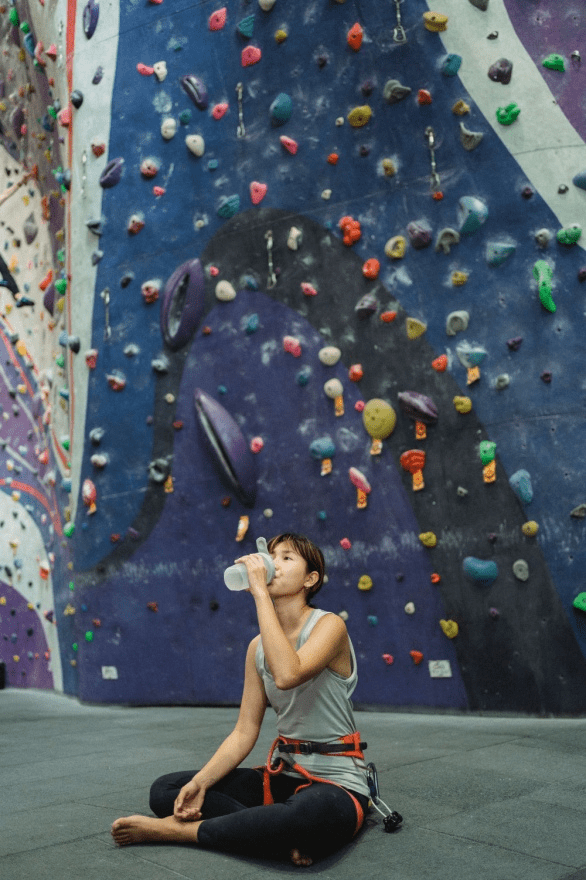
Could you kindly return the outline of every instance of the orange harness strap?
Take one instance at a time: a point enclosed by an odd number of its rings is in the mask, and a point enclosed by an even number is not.
[[[364,812],[357,798],[347,789],[338,783],[317,776],[312,774],[296,762],[288,764],[281,758],[273,765],[273,754],[280,744],[292,745],[296,748],[294,753],[302,754],[304,741],[291,739],[280,735],[273,743],[269,751],[266,764],[263,768],[263,799],[264,805],[274,804],[270,784],[271,777],[279,774],[286,768],[294,770],[309,781],[299,785],[295,790],[295,794],[302,789],[306,788],[314,782],[318,782],[333,785],[343,790],[352,800],[356,810],[357,820],[353,836],[360,830],[364,820]],[[349,745],[348,751],[321,752],[321,754],[364,758],[360,741],[359,732],[339,738],[338,742]]]

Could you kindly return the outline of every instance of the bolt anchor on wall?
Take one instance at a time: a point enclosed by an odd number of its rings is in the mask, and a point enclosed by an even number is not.
[[[402,24],[400,6],[403,0],[394,0],[396,11],[396,25],[393,31],[393,39],[396,44],[404,44],[407,40],[406,33]]]
[[[238,103],[238,115],[237,138],[244,138],[246,134],[243,117],[243,85],[240,81],[236,86],[237,99]]]
[[[109,288],[105,288],[100,295],[104,302],[105,312],[104,340],[110,339],[111,335],[110,317],[109,313],[110,299],[110,292]]]
[[[265,239],[267,243],[268,278],[267,279],[267,289],[271,289],[275,287],[277,283],[277,278],[274,270],[272,254],[273,242],[273,235],[272,230],[268,230],[265,234]]]
[[[436,191],[440,189],[440,179],[436,164],[435,155],[435,149],[436,145],[435,136],[432,126],[428,126],[425,130],[425,135],[430,153],[431,169],[431,188]]]

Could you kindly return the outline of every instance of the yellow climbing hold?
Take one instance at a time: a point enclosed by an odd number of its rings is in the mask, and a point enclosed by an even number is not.
[[[27,351],[26,345],[23,340],[19,340],[16,345],[16,350],[18,354],[22,357],[26,357]]]
[[[431,548],[436,546],[437,542],[437,536],[432,532],[430,531],[419,534],[419,539],[424,546]]]
[[[539,524],[535,521],[528,521],[522,525],[522,530],[523,534],[528,537],[533,537],[538,534],[539,528]]]
[[[384,175],[388,177],[393,177],[396,173],[396,167],[392,159],[388,158],[384,158],[382,161],[382,167]]]
[[[461,116],[465,115],[470,112],[470,106],[463,100],[459,100],[453,105],[452,109],[452,113],[455,115]]]
[[[461,396],[455,396],[453,399],[453,403],[455,408],[458,412],[462,414],[466,414],[470,412],[472,408],[472,401],[469,397]]]
[[[433,32],[441,32],[447,30],[448,16],[442,13],[432,11],[428,11],[423,14],[424,25],[427,30]]]
[[[288,32],[284,29],[278,29],[275,33],[274,37],[276,42],[279,44],[283,43],[288,37]]]
[[[368,591],[372,589],[373,583],[372,579],[367,575],[362,575],[358,582],[358,589],[361,591]]]
[[[451,276],[451,282],[453,286],[462,286],[467,283],[468,277],[468,273],[461,271],[454,271]]]
[[[362,127],[368,123],[372,115],[372,110],[369,105],[363,105],[354,108],[348,115],[347,119],[352,127]]]
[[[406,239],[402,236],[398,235],[393,237],[388,240],[384,248],[385,254],[389,259],[401,259],[405,256],[406,248]]]
[[[457,622],[451,619],[447,620],[441,619],[439,622],[442,629],[447,638],[452,639],[458,635],[459,629]]]
[[[408,338],[412,340],[416,339],[423,335],[427,329],[427,325],[423,322],[417,319],[410,317],[406,318],[406,330]]]

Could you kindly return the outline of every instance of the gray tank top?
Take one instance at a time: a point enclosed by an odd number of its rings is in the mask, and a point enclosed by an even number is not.
[[[339,737],[356,732],[356,728],[350,698],[357,684],[357,673],[355,653],[350,641],[352,672],[348,679],[327,668],[313,678],[295,688],[284,690],[277,688],[266,663],[261,639],[258,644],[255,659],[257,671],[263,681],[268,700],[277,714],[277,729],[279,734],[286,737],[321,742],[333,742]],[[330,780],[368,797],[369,793],[364,762],[359,759],[337,755],[329,756],[313,754],[291,756],[299,764],[313,774]],[[303,627],[296,644],[297,650],[306,642],[317,621],[330,612],[314,609]],[[283,771],[298,776],[294,771]]]

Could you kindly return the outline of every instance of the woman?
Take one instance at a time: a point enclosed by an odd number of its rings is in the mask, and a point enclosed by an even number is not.
[[[265,563],[257,553],[236,559],[247,567],[250,591],[256,604],[260,634],[250,642],[246,658],[244,689],[237,724],[207,764],[197,772],[175,773],[161,777],[152,785],[150,807],[159,818],[133,816],[117,819],[111,833],[119,845],[147,842],[178,842],[247,855],[279,857],[289,853],[295,865],[310,865],[314,858],[333,852],[349,841],[360,827],[369,802],[369,791],[359,735],[355,727],[350,699],[357,680],[355,655],[342,618],[309,605],[324,582],[323,552],[308,539],[292,532],[275,536],[267,546],[275,565],[275,575],[267,586]],[[268,702],[276,709],[278,735],[265,768],[246,769],[238,767],[255,746]]]

